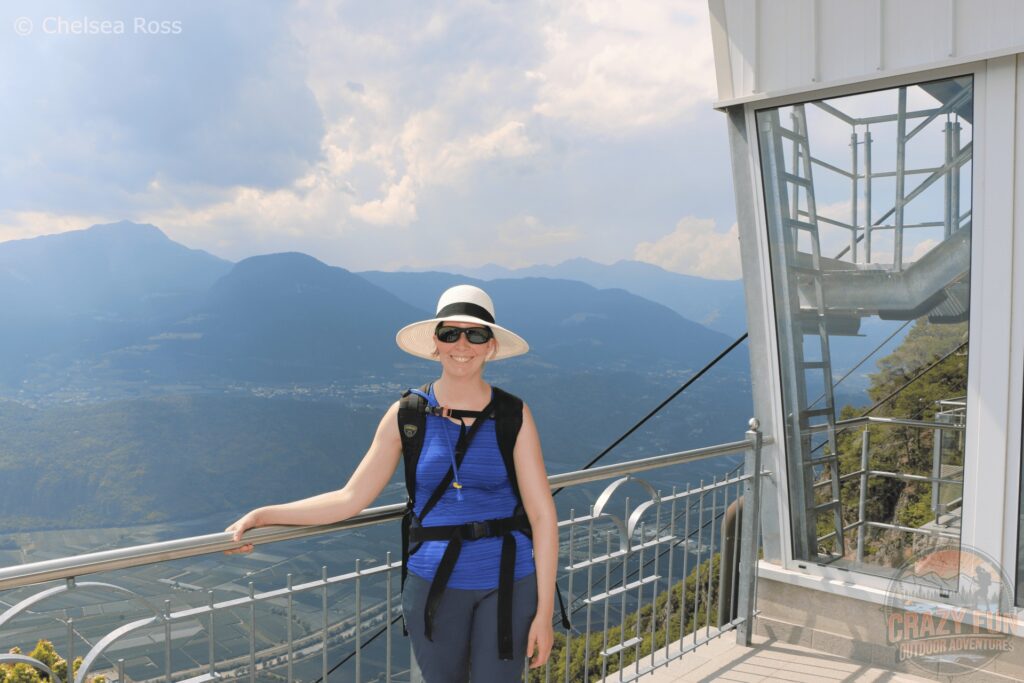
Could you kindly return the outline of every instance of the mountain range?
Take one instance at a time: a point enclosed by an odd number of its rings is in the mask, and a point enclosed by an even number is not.
[[[454,265],[434,269],[484,280],[537,277],[575,280],[600,289],[619,288],[670,308],[685,318],[732,337],[742,334],[746,329],[746,317],[742,280],[715,280],[671,272],[645,262],[622,260],[609,265],[601,264],[585,258],[574,258],[555,265],[535,265],[514,270],[491,264],[476,268],[466,268]]]
[[[174,520],[201,514],[233,514],[249,507],[339,485],[365,449],[380,416],[402,389],[435,377],[436,364],[404,355],[391,341],[402,324],[431,317],[439,292],[457,282],[480,282],[494,298],[498,320],[530,341],[532,353],[488,367],[488,379],[528,399],[537,418],[552,471],[577,468],[727,345],[731,339],[625,287],[604,288],[562,277],[510,277],[484,281],[444,272],[354,273],[299,253],[270,254],[232,263],[171,241],[157,227],[124,222],[68,233],[0,244],[0,324],[0,479],[20,495],[0,497],[0,530]],[[751,410],[746,355],[741,349],[630,440],[619,459],[737,438]],[[75,496],[54,496],[52,491],[75,491]],[[26,506],[25,499],[53,503]]]

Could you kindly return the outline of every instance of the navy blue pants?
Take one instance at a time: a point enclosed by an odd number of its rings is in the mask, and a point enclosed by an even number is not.
[[[430,582],[410,573],[405,584],[402,603],[404,617],[414,655],[422,673],[424,683],[465,683],[470,680],[487,683],[513,683],[522,679],[529,629],[536,611],[537,597],[535,573],[514,582],[513,605],[513,660],[501,660],[498,653],[497,588],[488,590],[465,590],[446,588],[433,621],[432,641],[425,637],[424,611]]]

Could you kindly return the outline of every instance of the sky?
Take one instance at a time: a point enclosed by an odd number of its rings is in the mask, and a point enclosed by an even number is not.
[[[350,270],[496,265],[517,267],[583,257],[606,263],[624,259],[644,260],[678,272],[714,278],[740,277],[725,115],[713,110],[715,79],[706,0],[555,0],[316,2],[17,2],[3,3],[0,19],[0,242],[126,219],[154,224],[175,240],[234,261],[258,254],[297,250]]]

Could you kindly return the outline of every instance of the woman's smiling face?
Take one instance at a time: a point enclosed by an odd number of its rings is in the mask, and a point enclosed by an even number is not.
[[[448,343],[439,340],[435,333],[434,342],[438,357],[445,372],[450,373],[454,376],[469,376],[482,372],[485,362],[497,351],[497,342],[493,337],[483,344],[473,344],[468,341],[466,334],[460,334],[456,342]],[[442,324],[446,327],[454,327],[462,329],[482,327],[479,323],[450,321]]]

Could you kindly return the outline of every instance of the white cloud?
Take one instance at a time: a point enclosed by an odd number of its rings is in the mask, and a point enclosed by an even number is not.
[[[662,123],[687,115],[696,106],[706,106],[716,93],[707,4],[703,2],[668,2],[661,0],[625,3],[614,0],[578,0],[554,5],[559,11],[543,28],[548,55],[546,61],[531,71],[529,76],[539,83],[539,97],[534,109],[545,116],[562,119],[600,131],[613,132]]]
[[[707,107],[715,89],[705,0],[643,0],[624,6],[608,0],[496,3],[477,0],[450,2],[408,2],[400,12],[370,3],[298,3],[282,6],[266,23],[276,42],[246,41],[272,76],[287,75],[288,93],[302,91],[304,108],[322,115],[298,137],[313,140],[302,156],[306,162],[272,182],[250,181],[245,173],[268,171],[242,162],[216,183],[206,176],[221,173],[216,166],[163,168],[160,159],[143,159],[156,170],[129,187],[109,185],[88,193],[104,202],[82,203],[76,192],[61,190],[62,204],[38,202],[25,192],[22,214],[0,213],[0,240],[127,219],[155,224],[178,241],[234,259],[271,250],[299,250],[354,268],[457,260],[525,265],[584,255],[612,262],[630,251],[635,241],[618,223],[616,201],[631,215],[640,209],[670,217],[679,215],[677,190],[630,193],[625,200],[606,189],[627,176],[639,185],[673,154],[660,145],[665,130],[675,144],[686,135],[685,119],[697,107]],[[253,105],[251,116],[267,123],[267,144],[286,157],[300,121],[287,97],[277,97],[271,110]],[[195,33],[198,59],[173,62],[176,82],[189,83],[191,70],[233,69],[219,42],[205,42]],[[115,90],[131,102],[147,79],[97,85],[97,99]],[[85,164],[63,174],[72,189],[89,175]],[[114,128],[138,114],[129,106],[110,114]],[[61,65],[52,59],[25,71],[40,78]],[[117,59],[132,61],[132,43],[118,42]],[[246,159],[242,138],[226,138],[224,144]],[[39,105],[27,101],[17,106],[28,119]],[[175,126],[189,133],[195,124],[179,117]],[[403,230],[401,240],[380,238],[396,228]],[[22,176],[33,178],[32,168],[19,161]],[[272,57],[283,54],[289,58],[278,70]],[[717,215],[705,202],[699,210],[704,215]],[[150,153],[141,145],[131,150],[144,157]],[[625,133],[609,145],[609,133]]]
[[[634,250],[634,259],[653,264],[674,272],[715,279],[732,279],[741,277],[738,235],[738,227],[735,223],[726,233],[716,232],[714,220],[688,216],[678,222],[674,231],[653,242],[640,242]]]
[[[539,250],[557,245],[571,244],[580,240],[583,236],[580,230],[574,227],[560,228],[552,228],[544,225],[537,217],[530,215],[525,215],[506,222],[498,229],[499,241],[504,247],[506,251],[511,248],[521,251],[528,250]]]
[[[585,238],[584,232],[574,225],[549,225],[535,215],[525,214],[513,217],[497,225],[495,229],[483,230],[466,235],[460,234],[452,237],[444,242],[445,250],[444,254],[426,255],[399,263],[391,263],[387,267],[397,268],[404,265],[425,268],[449,266],[454,263],[467,267],[473,267],[494,264],[510,268],[516,268],[545,263],[556,263],[580,254],[579,242]]]
[[[405,227],[417,219],[415,200],[416,196],[412,178],[406,174],[398,183],[390,185],[385,196],[381,199],[372,200],[359,205],[350,206],[350,211],[353,216],[368,223],[375,225],[391,225]]]

